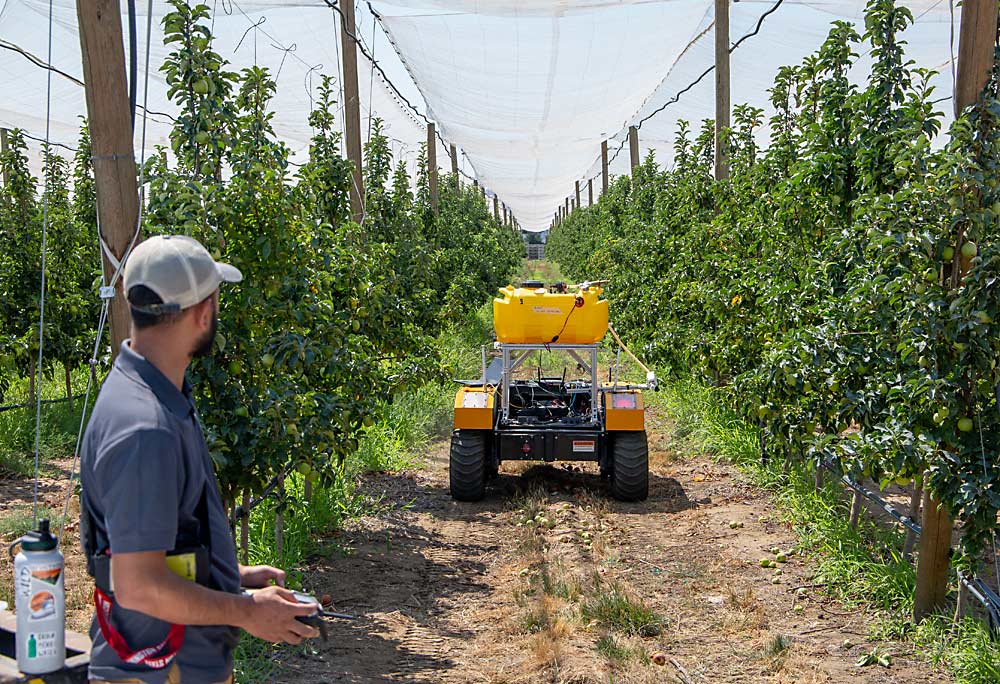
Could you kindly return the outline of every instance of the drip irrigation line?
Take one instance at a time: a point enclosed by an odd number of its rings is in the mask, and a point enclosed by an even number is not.
[[[0,413],[20,409],[31,408],[35,406],[35,403],[31,402],[24,402],[26,403],[12,404],[0,406]],[[64,403],[76,400],[80,397],[62,397],[64,398],[52,399],[44,399],[40,402],[45,405]]]

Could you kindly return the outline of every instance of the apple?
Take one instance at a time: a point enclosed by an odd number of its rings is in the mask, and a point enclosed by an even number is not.
[[[246,406],[238,406],[235,411],[235,415],[242,417],[248,417],[249,413]]]
[[[303,475],[307,475],[312,471],[310,464],[305,462],[298,464],[297,469],[298,472]]]
[[[195,93],[200,94],[206,94],[209,89],[209,84],[207,80],[203,79],[199,79],[192,84],[192,87]]]
[[[964,432],[971,432],[973,428],[974,424],[972,419],[968,417],[963,417],[958,420],[957,426],[959,431]]]
[[[261,358],[261,363],[265,368],[269,368],[273,366],[275,359],[271,354],[265,353]]]
[[[208,143],[210,139],[209,133],[205,131],[199,131],[195,136],[195,142],[202,145]]]
[[[243,371],[243,367],[240,361],[234,360],[229,363],[228,369],[230,374],[236,376],[240,375]]]
[[[970,259],[978,255],[978,248],[975,242],[967,241],[962,245],[961,249],[961,253],[964,258]]]
[[[949,245],[944,248],[942,255],[944,261],[948,262],[952,261],[954,257],[955,251],[954,247]]]

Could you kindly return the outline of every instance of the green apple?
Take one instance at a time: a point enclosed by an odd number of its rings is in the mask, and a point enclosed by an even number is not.
[[[974,424],[972,419],[968,417],[963,417],[959,419],[957,424],[959,431],[964,432],[971,432],[973,428]]]
[[[962,245],[961,252],[962,256],[968,259],[975,257],[978,253],[978,248],[975,242],[967,241]]]
[[[942,255],[944,261],[949,262],[953,260],[955,252],[954,246],[949,245],[944,248]]]

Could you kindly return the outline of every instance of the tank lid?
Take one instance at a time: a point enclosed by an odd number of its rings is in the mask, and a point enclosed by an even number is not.
[[[50,523],[48,519],[43,519],[39,521],[39,529],[27,532],[19,541],[23,551],[47,551],[55,549],[58,545],[58,540],[50,531]]]
[[[543,282],[538,280],[528,280],[522,282],[521,287],[525,289],[538,289],[546,287]]]

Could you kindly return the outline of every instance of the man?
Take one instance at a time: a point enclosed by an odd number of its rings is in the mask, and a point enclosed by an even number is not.
[[[81,533],[90,573],[95,577],[97,614],[91,628],[92,648],[89,675],[92,682],[121,682],[207,684],[232,681],[232,654],[241,628],[266,641],[296,643],[318,633],[295,618],[312,614],[316,608],[297,603],[293,594],[282,587],[285,573],[268,566],[239,566],[214,472],[185,374],[191,359],[209,354],[216,334],[220,282],[241,282],[242,274],[230,265],[217,263],[199,242],[184,236],[152,237],[134,248],[124,269],[124,284],[133,317],[131,336],[124,344],[94,406],[81,451]],[[248,595],[241,587],[260,589]]]

